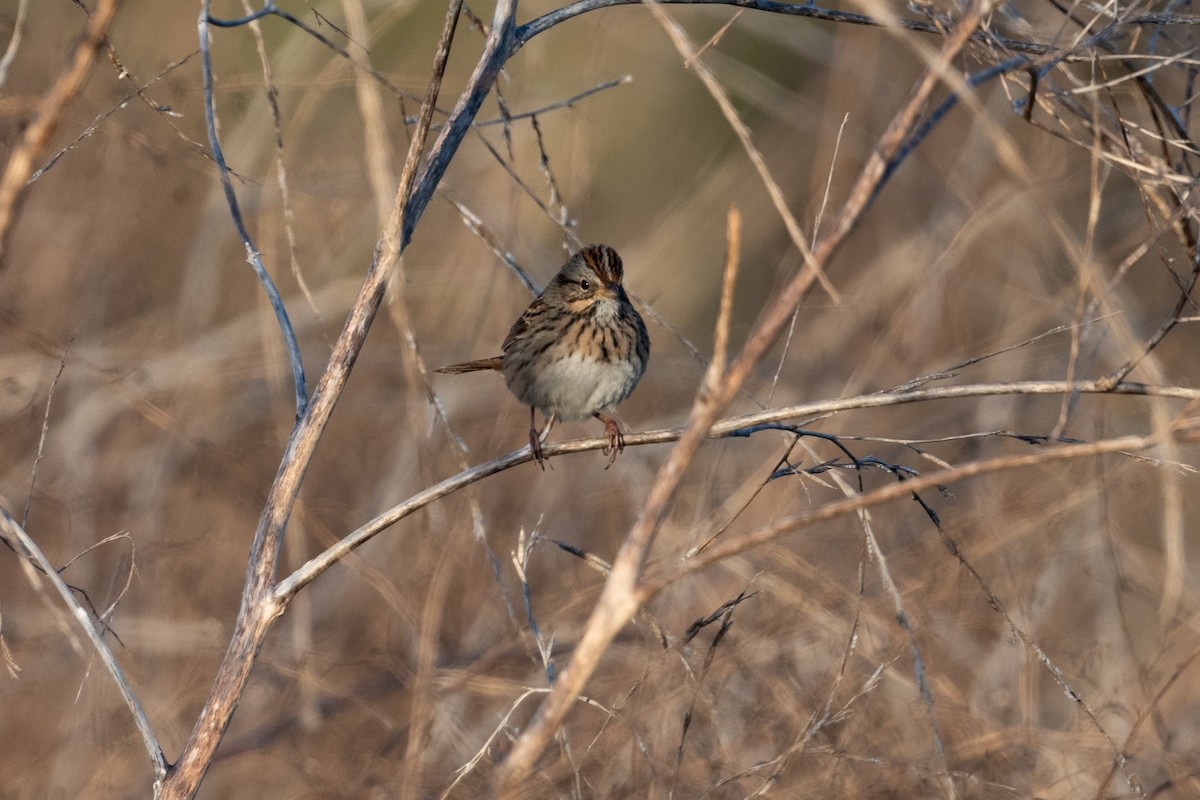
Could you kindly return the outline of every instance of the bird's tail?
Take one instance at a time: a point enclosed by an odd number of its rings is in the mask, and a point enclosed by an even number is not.
[[[502,371],[502,356],[496,356],[488,358],[465,362],[446,366],[437,369],[434,371],[438,373],[457,374],[478,371],[491,370]]]

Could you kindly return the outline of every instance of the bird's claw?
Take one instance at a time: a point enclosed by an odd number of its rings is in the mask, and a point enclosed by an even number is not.
[[[606,469],[614,463],[619,453],[623,452],[625,443],[623,434],[617,422],[612,418],[598,412],[594,415],[604,423],[607,442],[602,452],[609,457]]]

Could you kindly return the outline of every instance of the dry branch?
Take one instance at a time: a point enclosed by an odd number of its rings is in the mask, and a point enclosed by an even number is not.
[[[168,768],[164,754],[137,696],[98,627],[97,621],[83,606],[40,547],[4,508],[0,505],[0,531],[4,540],[12,546],[22,558],[22,564],[31,582],[37,585],[42,581],[48,581],[70,612],[71,617],[93,647],[118,690],[133,719],[150,759],[156,794]],[[30,564],[36,564],[38,569],[34,569]]]
[[[120,0],[100,0],[95,11],[90,16],[82,38],[75,47],[70,64],[64,69],[39,105],[37,116],[25,130],[19,142],[12,150],[0,180],[0,265],[3,265],[9,239],[13,225],[35,164],[48,146],[51,139],[61,122],[64,111],[82,89],[84,82],[94,63],[118,9]]]
[[[180,757],[168,775],[161,794],[165,799],[193,797],[237,706],[257,654],[271,626],[284,607],[272,592],[282,538],[302,479],[381,302],[386,283],[400,259],[410,218],[425,206],[412,206],[414,190],[419,184],[418,169],[441,84],[462,0],[451,0],[421,113],[402,173],[392,214],[380,237],[375,256],[326,369],[290,439],[251,546],[242,601],[235,629],[211,692]],[[495,77],[487,67],[511,26],[515,3],[499,3],[492,36],[476,71],[475,84]],[[447,127],[435,145],[423,174],[429,179],[441,176],[432,165],[441,157],[447,164],[452,153],[439,154],[450,144],[450,150],[461,140],[446,136]],[[201,27],[208,25],[207,1],[201,15]]]
[[[1194,25],[1195,18],[1124,11],[1110,23],[1092,8],[1064,12],[1078,28],[1068,46],[1004,38],[981,26],[985,2],[954,10],[956,21],[929,5],[926,19],[892,18],[883,3],[874,17],[768,0],[673,0],[677,4],[715,4],[938,35],[941,48],[913,47],[927,68],[877,144],[832,224],[808,246],[780,190],[723,87],[658,2],[649,6],[726,116],[763,183],[804,266],[768,304],[742,350],[729,362],[730,324],[740,238],[739,216],[731,213],[714,351],[685,427],[628,434],[626,445],[675,443],[609,573],[604,591],[563,673],[553,680],[550,647],[536,636],[551,687],[521,694],[447,790],[478,764],[526,698],[545,692],[546,699],[495,774],[496,785],[515,792],[573,708],[611,640],[648,600],[683,578],[814,523],[866,511],[870,506],[951,482],[1039,465],[1161,446],[1166,461],[1182,460],[1175,446],[1195,441],[1195,431],[1168,417],[1174,400],[1196,402],[1200,392],[1154,372],[1151,386],[1126,381],[1189,316],[1200,268],[1194,231],[1193,158],[1186,107],[1167,104],[1153,80],[1165,81],[1169,67],[1195,71],[1191,50],[1160,58],[1142,69],[1129,66],[1136,53],[1112,54],[1129,72],[1083,79],[1063,66],[1111,49],[1129,26]],[[1076,379],[1088,329],[1081,325],[1073,340],[1066,379],[930,387],[948,374],[927,375],[893,391],[795,405],[720,419],[819,279],[837,297],[824,272],[892,172],[960,101],[992,140],[1002,164],[1025,184],[1036,181],[1020,149],[989,117],[974,89],[995,78],[1024,93],[1026,119],[1092,151],[1095,185],[1087,249],[1099,215],[1099,174],[1111,165],[1137,180],[1152,234],[1137,246],[1106,287],[1099,271],[1082,273],[1077,319],[1089,319],[1134,264],[1172,231],[1191,260],[1188,271],[1177,275],[1173,306],[1151,334],[1135,341],[1118,369],[1097,380]],[[177,764],[169,769],[136,698],[89,616],[14,519],[3,513],[0,526],[27,557],[40,563],[103,659],[143,735],[162,797],[182,798],[194,795],[234,713],[266,635],[300,589],[385,528],[443,497],[530,459],[527,447],[457,473],[383,512],[279,581],[279,551],[304,475],[380,306],[383,291],[451,160],[472,125],[503,124],[507,135],[514,119],[531,118],[542,167],[552,187],[548,204],[523,180],[509,158],[491,151],[515,182],[570,238],[573,234],[536,115],[571,104],[615,81],[530,112],[477,123],[475,117],[506,61],[534,36],[588,11],[626,4],[634,0],[580,0],[517,27],[514,0],[500,0],[475,69],[445,124],[433,125],[440,82],[461,7],[452,0],[394,203],[379,209],[382,228],[372,263],[309,406],[302,374],[297,369],[297,420],[254,536],[236,628],[206,703]],[[1158,398],[1150,434],[1042,447],[1013,456],[982,458],[857,494],[843,481],[844,498],[736,535],[723,530],[676,565],[646,569],[647,555],[686,471],[706,438],[743,437],[789,422],[846,411],[937,400],[1049,394],[1063,396],[1061,419],[1038,443],[1060,440],[1076,395],[1097,394]],[[0,258],[34,162],[86,75],[119,0],[100,0],[85,37],[15,150],[0,181]],[[367,77],[405,97],[369,64],[360,64],[356,88],[365,119],[377,202],[390,170],[379,97]],[[1017,627],[976,572],[983,595],[1086,714],[1112,750],[1112,763],[1137,795],[1145,792],[1114,739],[1038,644]],[[418,652],[417,688],[436,691],[435,652],[448,574],[442,564],[426,597]],[[409,737],[402,771],[406,796],[421,795],[423,732],[431,727],[433,691],[425,692],[409,708]],[[857,618],[826,706],[771,765],[783,764],[835,715],[833,693],[842,680],[858,628]],[[274,15],[300,27],[348,59],[348,52],[269,2],[240,20],[216,20],[203,10],[199,26],[204,42],[211,26],[238,25]],[[1164,620],[1180,597],[1184,572],[1182,526],[1178,523],[1166,549],[1171,572],[1162,596]],[[1124,85],[1136,86],[1152,120],[1136,120],[1115,98],[1110,109],[1077,98],[1097,99]],[[453,201],[461,216],[507,263],[516,264],[502,239],[462,203]],[[603,438],[547,444],[547,456],[603,448]],[[936,722],[932,725],[939,759],[933,768],[952,797],[954,786]],[[956,66],[971,43],[990,65],[968,76]],[[880,572],[899,616],[905,616],[898,589],[881,561]],[[1182,487],[1175,479],[1168,499],[1176,524],[1182,519]],[[360,6],[349,0],[355,37],[365,36]],[[233,194],[212,121],[213,145],[228,193]],[[231,199],[231,212],[251,255],[257,255]],[[404,321],[409,356],[420,363],[415,335]],[[831,434],[825,434],[861,472],[864,465]],[[1077,84],[1069,91],[1053,86],[1055,76]],[[853,700],[875,687],[881,666]],[[524,560],[518,568],[524,591],[530,592]],[[212,80],[206,43],[204,77]],[[950,95],[933,105],[940,86]],[[780,474],[778,467],[755,490]]]

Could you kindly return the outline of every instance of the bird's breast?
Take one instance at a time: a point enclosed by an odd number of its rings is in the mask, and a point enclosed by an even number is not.
[[[536,370],[521,369],[505,370],[506,380],[511,390],[526,404],[557,415],[566,420],[586,418],[596,411],[614,406],[628,396],[640,378],[643,365],[628,359],[604,360],[585,353],[576,352],[543,361]]]

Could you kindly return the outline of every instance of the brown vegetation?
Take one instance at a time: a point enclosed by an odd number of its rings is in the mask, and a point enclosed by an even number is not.
[[[0,81],[0,533],[9,547],[0,558],[0,798],[760,797],[1181,798],[1200,795],[1200,683],[1196,551],[1197,250],[1194,19],[1171,6],[883,4],[767,10],[686,3],[595,8],[541,29],[552,4],[520,5],[516,29],[503,23],[509,0],[463,12],[442,69],[435,65],[447,9],[439,4],[297,4],[233,28],[206,24],[217,132],[238,207],[233,214],[209,140],[195,7],[142,0],[88,3],[3,0],[0,35],[14,57]],[[442,377],[433,367],[493,354],[530,295],[581,242],[614,245],[653,339],[649,372],[620,410],[628,446],[609,470],[596,422],[556,426],[545,473],[529,461],[526,411],[494,374]],[[301,424],[284,335],[233,221],[238,214],[280,293],[306,370]],[[447,114],[472,87],[486,98],[456,150]],[[253,8],[220,1],[211,14],[230,19]]]

